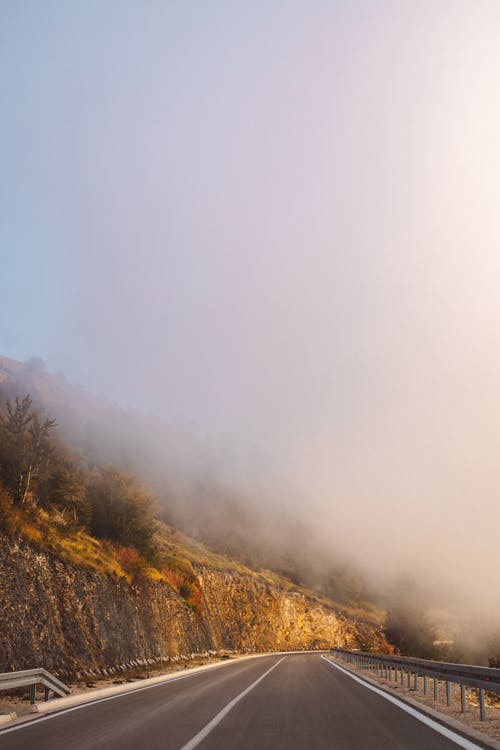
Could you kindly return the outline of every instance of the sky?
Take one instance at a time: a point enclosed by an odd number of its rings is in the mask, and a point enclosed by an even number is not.
[[[414,565],[487,599],[500,561],[495,530],[499,521],[500,450],[500,4],[495,0],[304,2],[30,1],[0,3],[0,353],[17,359],[42,356],[50,370],[124,405],[155,414],[214,443],[221,457],[271,492],[289,493],[298,509],[366,568]]]

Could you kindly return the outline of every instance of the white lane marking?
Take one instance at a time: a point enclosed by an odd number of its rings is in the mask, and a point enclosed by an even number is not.
[[[44,715],[32,720],[28,720],[6,729],[0,729],[0,737],[5,734],[19,730],[28,728],[34,725],[48,720],[53,719],[68,713],[101,703],[121,698],[161,686],[164,686],[191,677],[202,674],[206,674],[215,670],[239,663],[238,661],[234,661],[214,665],[210,670],[198,671],[185,674],[153,684],[122,692],[114,695],[85,702],[72,707]]]
[[[456,744],[466,750],[484,750],[484,747],[476,744],[456,733],[429,717],[389,694],[358,677],[348,670],[343,668],[323,655],[320,657],[337,669],[347,675],[360,684],[376,693],[417,719]]]
[[[190,740],[179,750],[193,750],[201,743],[235,706],[239,702],[252,690],[272,671],[287,657],[284,656],[256,680],[232,700],[209,722]]]

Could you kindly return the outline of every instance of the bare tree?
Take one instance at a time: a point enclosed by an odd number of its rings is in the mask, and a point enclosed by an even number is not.
[[[41,422],[32,408],[31,396],[27,395],[21,399],[16,397],[14,404],[7,400],[4,414],[0,414],[0,473],[2,481],[14,505],[21,505],[26,502],[32,492],[34,483],[38,478],[43,468],[49,464],[53,451],[49,433],[56,423],[54,419],[47,418]]]

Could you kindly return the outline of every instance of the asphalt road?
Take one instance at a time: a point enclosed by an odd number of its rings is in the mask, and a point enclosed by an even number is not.
[[[202,750],[378,750],[456,750],[458,745],[343,673],[315,654],[292,655],[269,656],[232,663],[220,668],[204,671],[153,687],[27,722],[12,731],[0,731],[0,750],[193,750],[198,747]]]

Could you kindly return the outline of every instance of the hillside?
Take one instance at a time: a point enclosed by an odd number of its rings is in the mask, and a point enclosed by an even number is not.
[[[67,382],[63,376],[49,374],[40,360],[33,359],[23,364],[0,356],[0,406],[9,398],[30,394],[35,409],[57,420],[57,433],[89,467],[114,466],[133,475],[150,489],[154,499],[156,517],[220,553],[254,569],[272,569],[295,583],[349,606],[366,607],[372,596],[362,575],[349,563],[337,557],[330,543],[325,547],[318,543],[317,535],[304,518],[297,519],[285,499],[261,497],[246,490],[226,476],[211,454],[212,448],[175,425],[169,425],[153,416],[128,411]]]
[[[39,664],[69,678],[106,671],[121,670],[137,662],[151,662],[223,650],[250,651],[327,648],[333,645],[373,648],[386,648],[379,612],[373,607],[351,607],[310,591],[273,570],[253,569],[240,560],[217,552],[156,517],[158,505],[153,489],[125,465],[118,466],[99,460],[97,447],[89,449],[55,425],[50,413],[62,414],[62,404],[71,413],[71,402],[57,392],[57,379],[45,374],[37,362],[26,366],[3,358],[0,371],[0,396],[4,399],[0,413],[0,605],[3,638],[0,647],[0,660],[5,669],[20,669]],[[119,411],[98,401],[100,416],[106,409],[111,416]],[[93,398],[86,396],[87,414],[95,413],[89,407]]]
[[[126,669],[136,663],[151,663],[227,650],[236,652],[322,648],[337,646],[380,649],[386,647],[382,629],[373,617],[345,611],[303,592],[291,589],[285,582],[233,567],[195,564],[194,569],[200,592],[200,608],[196,611],[169,583],[142,578],[129,585],[125,580],[70,563],[19,541],[15,542],[2,538],[0,548],[0,606],[3,638],[0,647],[0,660],[4,669],[20,669],[41,665],[68,679]]]

